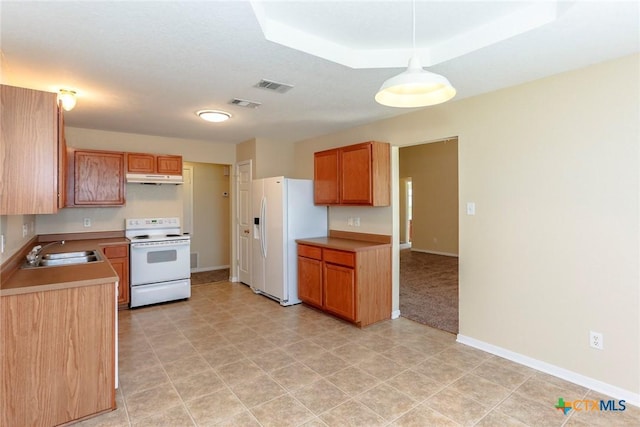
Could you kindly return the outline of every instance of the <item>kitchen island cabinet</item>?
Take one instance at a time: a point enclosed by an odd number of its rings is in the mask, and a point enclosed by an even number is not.
[[[0,163],[1,161],[0,215],[45,214],[56,213],[64,204],[64,156],[60,156],[60,152],[64,152],[64,140],[62,112],[58,107],[57,94],[10,86],[1,85],[0,94],[1,102]]]
[[[371,141],[363,143],[332,149],[314,153],[314,203],[321,205],[375,206],[390,206],[390,144],[381,142]]]
[[[391,312],[391,248],[389,236],[373,237],[374,241],[357,240],[353,237],[369,237],[373,235],[362,235],[356,236],[352,233],[341,232],[339,237],[327,237],[297,240],[298,246],[298,296],[305,303],[354,323],[361,327],[390,318]]]
[[[115,409],[115,283],[107,279],[103,284],[65,288],[53,290],[6,295],[0,298],[2,328],[0,334],[2,344],[1,355],[1,372],[2,396],[0,426],[52,426],[66,423]]]

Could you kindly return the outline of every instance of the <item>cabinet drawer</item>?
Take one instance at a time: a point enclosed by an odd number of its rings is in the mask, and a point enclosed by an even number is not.
[[[328,249],[324,249],[324,261],[330,263],[342,265],[350,267],[355,267],[355,253],[351,252],[340,251]]]
[[[320,260],[322,259],[322,249],[318,247],[299,244],[298,247],[298,255],[303,257]]]
[[[127,257],[128,255],[128,246],[126,245],[122,245],[118,246],[105,246],[103,249],[104,253],[107,258],[120,258]]]

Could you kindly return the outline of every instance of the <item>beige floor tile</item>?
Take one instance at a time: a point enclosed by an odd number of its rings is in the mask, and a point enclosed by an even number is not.
[[[585,396],[588,390],[583,387],[546,375],[544,376],[534,375],[515,390],[516,394],[539,402],[543,404],[553,406],[560,396],[566,401],[571,401],[581,399]],[[548,381],[552,378],[558,381]]]
[[[323,353],[304,359],[303,363],[310,368],[317,372],[322,376],[327,376],[332,374],[349,366],[350,364],[329,352],[323,352]]]
[[[609,401],[614,401],[616,410],[599,411],[583,410],[581,411],[573,410],[569,413],[570,417],[565,426],[582,426],[605,427],[614,426],[635,427],[640,426],[640,408],[625,402],[623,411],[620,400],[594,391],[589,391],[585,397],[585,399],[597,401],[600,406],[600,401],[604,401],[608,404]]]
[[[350,400],[320,415],[320,419],[329,427],[341,427],[345,426],[354,427],[373,427],[386,425],[386,420],[363,404],[354,400]]]
[[[287,330],[284,332],[270,332],[262,337],[267,340],[278,348],[282,348],[288,345],[305,340],[306,338],[303,336],[293,332],[291,330]]]
[[[443,363],[453,366],[464,371],[468,371],[473,369],[480,365],[483,362],[490,358],[489,353],[481,353],[476,350],[470,351],[466,346],[460,345],[456,345],[448,348],[431,358],[429,361]]]
[[[390,426],[397,427],[455,427],[461,425],[430,408],[425,404],[418,406],[394,421]],[[501,427],[498,423],[494,427]]]
[[[567,417],[560,411],[555,408],[553,403],[545,404],[540,402],[520,395],[513,394],[496,407],[495,411],[499,412],[530,426],[561,426],[567,421]]]
[[[351,364],[355,364],[359,363],[368,358],[372,356],[373,353],[372,350],[359,344],[356,342],[350,343],[334,348],[330,352],[339,357],[347,362]]]
[[[525,382],[529,378],[531,377],[532,373],[527,374],[525,370],[517,370],[511,369],[510,365],[500,361],[499,358],[491,358],[481,364],[472,371],[473,374],[493,382],[511,390],[514,390]]]
[[[448,389],[444,389],[427,400],[425,404],[431,408],[462,425],[472,425],[483,417],[488,413],[490,408],[485,406],[470,398]]]
[[[116,410],[82,421],[73,425],[79,427],[128,427],[130,424],[128,415],[122,394],[118,389],[116,392]]]
[[[316,417],[306,422],[299,427],[328,427],[320,418]]]
[[[167,408],[177,406],[182,404],[180,397],[171,384],[167,384],[124,397],[128,413],[131,421],[137,421],[141,419],[155,414],[161,412]]]
[[[396,341],[376,334],[365,334],[356,342],[359,344],[370,349],[371,350],[377,352],[384,352],[398,343]]]
[[[278,349],[274,344],[263,338],[259,337],[251,340],[234,343],[234,346],[244,353],[247,356],[249,356],[263,353],[268,351]]]
[[[250,355],[249,359],[262,369],[267,372],[282,368],[296,362],[297,361],[280,349],[276,349],[254,355]]]
[[[473,374],[467,374],[448,386],[447,389],[451,390],[471,398],[478,402],[479,402],[486,406],[494,406],[509,396],[511,391],[497,384]]]
[[[380,380],[368,374],[355,366],[350,366],[325,378],[350,396],[355,396],[374,387],[380,383]]]
[[[225,388],[218,391],[187,402],[186,405],[191,415],[199,426],[208,426],[221,422],[241,413],[245,410],[244,406],[230,390]]]
[[[154,348],[155,353],[158,358],[163,364],[183,359],[194,356],[198,354],[191,344],[185,339],[185,341],[177,343],[170,345],[163,346],[158,348]]]
[[[292,397],[288,395],[284,395],[251,409],[252,414],[256,417],[262,426],[267,427],[291,427],[300,425],[313,419],[314,415],[307,408]]]
[[[433,357],[444,351],[452,346],[450,343],[444,343],[430,338],[423,334],[419,335],[412,333],[406,338],[400,339],[398,343],[422,354],[426,357]]]
[[[316,415],[318,415],[348,400],[349,396],[341,390],[331,383],[323,379],[315,382],[291,392],[291,395]]]
[[[414,366],[411,370],[424,375],[434,380],[439,383],[446,384],[450,383],[465,375],[465,371],[455,367],[435,361],[431,359],[427,359],[426,361]]]
[[[375,354],[355,365],[360,369],[369,374],[379,379],[384,381],[402,372],[405,368],[401,365],[388,358],[378,354]]]
[[[262,375],[254,379],[231,386],[232,390],[239,399],[247,408],[251,408],[257,406],[287,393],[287,391],[276,382],[266,375]]]
[[[197,373],[209,370],[211,367],[201,355],[197,355],[189,357],[176,361],[167,363],[163,365],[164,369],[170,378],[174,380],[190,376]]]
[[[397,345],[381,353],[384,356],[388,358],[405,367],[411,367],[416,365],[426,360],[428,358],[425,354],[415,350],[403,345]]]
[[[388,385],[383,383],[367,391],[356,397],[357,400],[384,418],[385,420],[390,421],[398,417],[407,412],[416,405],[415,401],[405,394]]]
[[[232,345],[226,345],[210,351],[202,352],[201,355],[207,362],[211,367],[216,368],[220,366],[235,362],[245,358],[244,354],[242,352]]]
[[[443,389],[445,386],[421,374],[411,371],[406,371],[386,381],[386,384],[390,385],[395,388],[404,393],[416,401],[422,401],[433,395]]]
[[[283,349],[285,352],[298,360],[304,360],[308,358],[312,357],[325,352],[325,350],[320,346],[308,340],[303,340],[285,346]]]
[[[240,359],[242,360],[215,368],[217,374],[229,385],[234,385],[254,379],[264,374],[264,371],[248,359]]]
[[[146,418],[144,418],[132,424],[132,427],[175,427],[179,426],[182,427],[195,426],[194,422],[185,407],[181,403],[181,405],[165,410],[164,411]]]
[[[270,376],[275,380],[283,387],[289,391],[292,391],[316,381],[322,377],[316,372],[299,362],[270,372]]]
[[[209,369],[189,376],[183,377],[173,380],[173,384],[183,400],[188,401],[217,391],[225,387],[225,385],[218,375],[210,368]]]
[[[352,339],[342,334],[332,331],[330,331],[323,334],[313,338],[311,341],[317,344],[322,347],[326,350],[331,350],[344,345],[352,342]]]
[[[169,378],[161,365],[155,365],[151,367],[125,373],[119,375],[120,385],[125,395],[131,395],[139,392],[145,390],[169,383]]]
[[[120,377],[127,374],[140,370],[141,367],[146,367],[160,366],[161,364],[153,351],[147,351],[123,353],[119,352],[118,359],[118,372]]]
[[[248,410],[244,410],[244,411],[225,420],[221,422],[215,424],[216,427],[261,427],[259,423],[256,419]]]
[[[474,426],[479,427],[527,427],[527,425],[516,419],[508,416],[504,414],[497,411],[492,411],[484,417]]]

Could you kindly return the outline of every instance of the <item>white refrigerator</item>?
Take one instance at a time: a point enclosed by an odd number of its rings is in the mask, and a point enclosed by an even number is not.
[[[283,176],[253,180],[252,185],[252,216],[253,220],[251,266],[251,288],[256,292],[276,300],[284,306],[300,303],[297,291],[297,248],[295,239],[327,236],[327,206],[315,206],[313,198],[313,181],[309,180],[290,179]]]

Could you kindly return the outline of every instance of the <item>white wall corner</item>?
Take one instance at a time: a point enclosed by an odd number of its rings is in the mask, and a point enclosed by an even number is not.
[[[401,310],[393,310],[391,314],[391,319],[394,320],[399,318],[401,314],[400,311]]]

